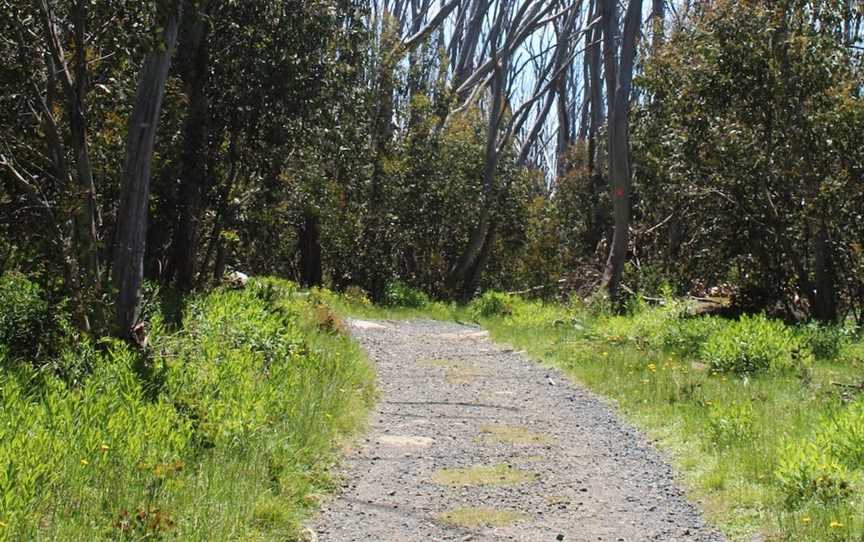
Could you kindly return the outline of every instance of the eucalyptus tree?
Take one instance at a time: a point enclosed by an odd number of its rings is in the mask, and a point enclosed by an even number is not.
[[[140,70],[135,102],[129,124],[126,145],[126,155],[121,188],[114,247],[113,286],[116,292],[115,307],[115,330],[120,336],[142,342],[143,335],[139,328],[141,316],[142,286],[144,275],[144,264],[149,208],[151,165],[166,83],[177,40],[182,5],[178,0],[174,0],[157,12],[160,34],[155,40],[151,51],[146,54]]]
[[[632,174],[630,152],[629,118],[634,65],[641,24],[642,0],[630,0],[624,20],[623,29],[619,38],[618,13],[618,0],[598,0],[602,19],[604,60],[607,95],[609,180],[613,205],[614,229],[611,245],[603,275],[602,286],[608,290],[609,296],[614,302],[618,302],[623,271],[628,252],[631,211]]]

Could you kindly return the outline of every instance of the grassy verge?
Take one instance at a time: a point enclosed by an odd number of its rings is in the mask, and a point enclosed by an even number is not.
[[[158,314],[154,315],[151,344],[145,357],[116,342],[70,345],[37,366],[0,347],[0,540],[156,540],[295,540],[299,535],[300,523],[332,483],[328,474],[340,438],[360,427],[373,394],[372,371],[357,346],[341,333],[339,318],[299,296],[288,282],[255,279],[242,291],[220,290],[189,301],[181,330],[168,333]]]
[[[734,322],[712,317],[689,317],[683,304],[673,302],[663,307],[635,306],[628,316],[614,316],[584,307],[541,304],[499,294],[488,294],[464,308],[437,303],[409,309],[375,307],[343,297],[339,309],[358,316],[383,318],[422,317],[480,322],[496,339],[562,370],[597,393],[613,399],[622,414],[644,430],[669,454],[694,498],[701,503],[709,519],[733,540],[749,540],[760,531],[766,540],[795,542],[864,541],[864,399],[836,383],[857,383],[864,380],[864,343],[837,329],[793,328],[757,317]]]
[[[848,343],[830,358],[806,362],[784,371],[747,373],[723,372],[704,362],[713,351],[705,348],[727,323],[713,318],[688,318],[674,308],[640,308],[631,316],[595,316],[586,310],[512,300],[512,315],[480,318],[496,340],[509,343],[564,371],[596,392],[614,399],[622,413],[649,433],[670,454],[695,498],[701,501],[710,520],[721,527],[732,540],[749,540],[754,531],[761,531],[769,540],[800,541],[864,541],[864,460],[864,404],[860,399],[852,404],[832,382],[860,382],[864,375],[861,344]],[[744,338],[754,345],[762,337]],[[822,453],[833,446],[837,453]]]

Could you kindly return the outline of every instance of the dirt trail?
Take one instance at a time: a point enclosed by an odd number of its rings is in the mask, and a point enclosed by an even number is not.
[[[723,541],[722,537],[708,527],[675,483],[671,469],[640,433],[618,418],[608,404],[591,393],[568,382],[562,375],[490,342],[486,333],[477,328],[430,321],[396,322],[351,321],[351,330],[377,365],[381,399],[373,415],[369,434],[356,445],[343,465],[345,479],[341,493],[328,502],[312,527],[321,542],[367,541],[372,542],[493,540],[538,541]]]

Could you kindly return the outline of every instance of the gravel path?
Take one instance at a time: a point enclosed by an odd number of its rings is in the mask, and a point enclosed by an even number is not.
[[[342,493],[327,502],[312,528],[321,542],[366,542],[509,540],[524,541],[723,541],[722,537],[709,528],[676,485],[672,470],[643,436],[616,416],[609,404],[570,382],[560,373],[541,366],[516,353],[489,342],[488,334],[477,328],[431,321],[371,322],[353,320],[350,329],[377,365],[381,400],[373,415],[369,434],[354,446],[345,462]]]

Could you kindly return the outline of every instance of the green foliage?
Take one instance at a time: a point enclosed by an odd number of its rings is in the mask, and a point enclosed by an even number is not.
[[[752,316],[744,315],[739,320],[728,325],[709,337],[701,349],[701,357],[717,373],[751,374],[767,372],[783,372],[802,367],[812,356],[803,340],[781,322],[769,319],[762,315]]]
[[[479,297],[472,300],[468,307],[469,310],[475,318],[486,318],[496,316],[509,316],[513,314],[515,297],[508,294],[492,291],[487,291]]]
[[[824,418],[813,436],[802,442],[796,442],[789,445],[776,473],[778,483],[785,497],[787,505],[795,507],[810,499],[827,502],[845,499],[864,487],[858,487],[864,479],[864,400],[860,400]]]
[[[804,342],[814,355],[816,359],[823,360],[837,359],[843,351],[845,346],[850,343],[850,333],[848,329],[837,325],[823,325],[816,322],[812,322],[800,327],[798,331]]]
[[[864,159],[861,135],[864,131],[864,101],[860,92],[864,78],[860,54],[841,40],[845,6],[819,1],[766,3],[718,0],[691,14],[647,60],[637,84],[647,95],[633,113],[633,147],[638,197],[633,215],[653,233],[639,240],[642,266],[659,267],[683,289],[732,281],[738,288],[738,304],[747,312],[805,313],[831,321],[831,305],[860,306],[862,286],[860,236],[864,198],[859,179]]]
[[[36,355],[38,349],[44,338],[44,334],[50,327],[50,310],[41,288],[35,283],[27,279],[24,275],[17,273],[6,273],[0,277],[0,333],[0,342],[10,349],[13,354],[23,357]]]
[[[785,498],[785,503],[789,508],[794,508],[811,499],[817,500],[827,504],[848,498],[852,493],[852,484],[848,470],[818,447],[815,443],[807,443],[788,447],[780,461],[776,474],[778,485]]]
[[[752,407],[747,403],[734,403],[726,405],[727,404],[711,405],[707,419],[707,437],[710,445],[719,448],[727,448],[737,445],[742,442],[746,442],[754,437],[754,417]]]
[[[183,329],[170,334],[155,317],[149,350],[143,355],[118,342],[108,341],[98,350],[86,343],[63,352],[55,362],[76,376],[60,378],[52,372],[36,372],[28,366],[0,366],[0,520],[3,529],[0,538],[79,540],[99,531],[112,540],[137,537],[209,540],[239,538],[285,539],[296,535],[302,513],[312,502],[306,495],[325,489],[329,483],[325,470],[337,436],[356,427],[370,398],[371,374],[358,349],[346,338],[321,330],[312,305],[293,294],[295,286],[280,280],[252,280],[245,290],[220,290],[192,299],[186,309]]]
[[[411,287],[404,283],[399,281],[395,281],[388,284],[385,290],[383,301],[386,305],[397,307],[420,308],[431,302],[429,298],[423,291]]]

